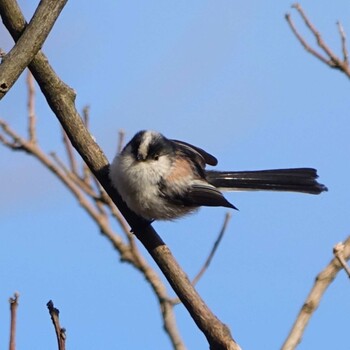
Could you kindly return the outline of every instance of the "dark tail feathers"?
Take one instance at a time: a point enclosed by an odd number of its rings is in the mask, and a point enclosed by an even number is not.
[[[299,192],[313,194],[319,194],[324,191],[328,190],[326,186],[317,182],[318,175],[316,170],[311,168],[294,168],[290,169],[283,169],[256,171],[229,171],[225,172],[215,171],[207,171],[207,181],[216,187],[228,190],[258,190],[281,191]]]

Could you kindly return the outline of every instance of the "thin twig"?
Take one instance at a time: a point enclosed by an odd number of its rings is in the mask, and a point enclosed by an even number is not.
[[[66,334],[66,330],[60,326],[59,315],[59,309],[55,308],[53,303],[51,299],[47,304],[47,307],[49,311],[54,327],[57,339],[58,346],[58,350],[65,350]]]
[[[96,200],[103,201],[101,200],[100,195],[96,194],[96,192],[78,176],[70,171],[59,156],[54,152],[50,152],[50,155],[57,165],[65,174],[71,180],[83,191],[89,196],[93,199]]]
[[[315,38],[317,42],[318,47],[325,53],[325,56],[320,53],[309,45],[307,42],[299,32],[291,18],[291,14],[286,14],[285,17],[292,31],[298,40],[304,48],[307,51],[322,62],[332,68],[340,69],[343,72],[350,78],[350,68],[348,60],[348,51],[346,45],[346,39],[345,32],[343,28],[338,21],[338,30],[341,38],[342,44],[343,60],[338,57],[330,48],[324,41],[321,35],[314,25],[311,22],[300,5],[297,3],[291,6],[296,10],[303,20],[306,26]]]
[[[214,243],[212,248],[209,254],[202,267],[192,281],[192,285],[195,286],[206,271],[208,268],[212,260],[225,233],[230,220],[232,216],[231,212],[227,212],[225,216],[223,224],[221,229],[215,242]],[[174,298],[169,299],[169,301],[172,305],[176,305],[180,303],[180,298],[176,297]]]
[[[318,307],[321,300],[325,292],[335,278],[337,274],[343,267],[338,258],[339,257],[334,257],[325,269],[319,273],[311,290],[295,321],[293,326],[286,340],[281,349],[282,350],[294,350],[301,340],[304,332],[313,314]],[[346,260],[350,260],[350,235],[343,244],[342,251],[342,257]]]
[[[70,172],[71,177],[66,173],[67,169],[62,162],[56,156],[55,162],[61,165],[56,166],[51,160],[39,147],[39,146],[23,139],[15,132],[10,128],[6,122],[0,120],[0,126],[7,135],[13,139],[13,143],[8,142],[11,149],[22,150],[32,155],[36,158],[48,169],[55,175],[57,176],[76,198],[80,204],[100,227],[101,231],[109,237],[115,247],[122,250],[125,249],[121,238],[114,234],[107,224],[105,220],[103,219],[92,205],[84,194],[88,190],[87,188],[81,189],[82,180],[78,185],[74,179],[77,178]]]
[[[5,146],[13,150],[15,150],[15,151],[20,149],[20,146],[19,146],[13,142],[7,140],[4,136],[0,134],[0,142]]]
[[[77,166],[77,162],[71,142],[68,137],[66,133],[62,127],[61,131],[62,130],[63,141],[68,158],[70,166],[72,173],[77,174],[78,174]]]
[[[221,241],[227,228],[229,222],[232,216],[231,212],[227,212],[225,216],[225,218],[222,227],[209,255],[208,256],[202,267],[198,273],[195,277],[192,282],[193,285],[196,285],[197,283],[208,268]]]
[[[5,135],[10,138],[11,138],[11,141],[8,141],[4,136],[4,135],[0,135],[0,140],[4,145],[9,147],[14,150],[23,150],[23,143],[25,143],[25,140],[12,130],[6,122],[0,119],[0,127]]]
[[[350,268],[348,265],[344,256],[344,250],[345,248],[343,243],[341,242],[337,244],[336,244],[333,249],[334,256],[336,257],[347,274],[350,279]]]
[[[318,52],[310,46],[308,44],[306,41],[298,31],[292,19],[290,14],[286,14],[285,17],[292,31],[299,41],[306,51],[307,51],[324,63],[328,65],[329,64],[329,60],[324,57]]]
[[[118,132],[118,139],[117,154],[119,154],[122,150],[124,146],[125,132],[123,129],[120,129]]]
[[[64,163],[62,159],[55,153],[57,152],[50,152],[50,155],[52,158],[61,169],[66,175],[71,174],[71,172]]]
[[[29,69],[27,72],[28,99],[28,134],[30,142],[36,143],[37,142],[36,131],[36,125],[35,104],[35,90],[34,79],[32,74]]]
[[[339,33],[341,38],[341,42],[343,55],[343,61],[347,66],[349,63],[348,50],[347,48],[346,35],[343,27],[340,21],[338,21],[337,24]]]
[[[16,331],[17,311],[18,305],[19,293],[15,292],[13,298],[12,296],[9,300],[10,306],[10,315],[11,319],[10,324],[10,335],[9,350],[15,350],[16,348]]]
[[[129,240],[130,241],[134,242],[134,235],[130,232],[130,228],[128,224],[125,219],[120,212],[117,207],[105,191],[101,191],[101,198],[104,203],[106,203],[111,213],[111,214],[117,221],[121,227],[123,232],[126,234]]]
[[[55,160],[56,165],[50,162],[50,159],[40,150],[38,145],[34,145],[19,137],[5,122],[0,120],[0,125],[6,130],[10,137],[16,139],[22,145],[20,149],[31,154],[41,162],[43,166],[49,169],[58,177],[77,199],[80,204],[92,218],[99,228],[102,234],[111,242],[113,246],[119,253],[122,261],[130,263],[145,276],[158,299],[163,319],[164,327],[173,345],[174,349],[179,350],[186,350],[176,325],[172,304],[168,302],[169,298],[164,284],[154,270],[148,264],[138,251],[133,235],[130,233],[130,229],[124,218],[111,199],[104,190],[99,194],[103,197],[99,200],[92,196],[97,196],[95,192],[91,193],[92,189],[85,184],[82,180],[71,172],[57,155],[51,153],[51,157]],[[95,211],[92,206],[83,195],[81,191],[87,194],[96,202],[102,200],[108,207],[121,226],[129,241],[129,245],[125,244],[119,235],[112,230],[108,221]],[[8,147],[12,148],[13,144],[9,143]]]
[[[336,62],[337,59],[335,55],[332,51],[325,43],[320,33],[319,32],[306,15],[303,9],[300,4],[297,3],[291,6],[296,9],[304,21],[305,24],[316,38],[318,46],[328,55],[331,60],[335,63],[334,58]],[[328,62],[329,65],[332,62]]]

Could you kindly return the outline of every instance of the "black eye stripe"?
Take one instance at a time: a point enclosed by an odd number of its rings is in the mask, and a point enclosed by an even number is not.
[[[172,143],[172,142],[165,138],[160,138],[155,140],[149,144],[148,153],[147,157],[150,159],[158,159],[159,157],[160,156],[173,153],[174,151],[174,147]]]
[[[128,144],[125,148],[129,146],[130,144],[131,148],[131,152],[135,157],[138,155],[138,151],[141,143],[144,132],[143,131],[139,131]]]
[[[152,158],[158,156],[164,152],[162,144],[159,142],[155,143],[152,143],[149,145],[148,156]]]
[[[127,145],[124,149],[128,147],[135,158],[139,160],[153,159],[158,160],[159,157],[163,155],[169,155],[175,153],[175,146],[173,142],[161,135],[156,133],[152,135],[147,135],[147,131],[139,131]]]

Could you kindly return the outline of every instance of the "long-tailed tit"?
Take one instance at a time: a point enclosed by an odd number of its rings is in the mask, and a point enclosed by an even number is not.
[[[168,139],[158,132],[150,131],[139,131],[112,162],[110,169],[110,177],[112,184],[117,190],[130,209],[140,216],[147,220],[171,220],[193,212],[201,206],[221,206],[236,209],[234,205],[225,199],[221,191],[250,190],[292,191],[313,194],[319,194],[328,189],[316,181],[317,173],[315,169],[309,168],[300,168],[254,171],[213,171],[205,169],[206,164],[213,166],[217,165],[217,159],[202,149],[181,141]]]

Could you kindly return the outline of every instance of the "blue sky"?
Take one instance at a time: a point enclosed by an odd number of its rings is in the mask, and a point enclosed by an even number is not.
[[[328,186],[329,192],[318,196],[284,193],[233,193],[226,196],[241,210],[234,213],[229,227],[212,265],[197,286],[202,297],[217,316],[230,326],[234,336],[244,349],[279,349],[317,275],[332,258],[332,246],[349,235],[350,163],[349,81],[344,75],[323,65],[304,51],[291,33],[284,19],[284,14],[290,11],[290,1],[200,1],[184,2],[103,1],[87,3],[78,0],[67,4],[44,46],[44,50],[58,75],[77,91],[77,107],[81,109],[88,104],[91,108],[91,131],[109,158],[113,158],[119,128],[125,129],[128,139],[139,129],[155,129],[170,137],[184,140],[204,148],[219,158],[219,169],[245,170],[308,166],[317,168],[322,182]],[[72,349],[170,349],[170,343],[163,331],[156,300],[142,276],[118,260],[118,256],[64,187],[31,157],[0,147],[1,189],[0,300],[0,339],[7,344],[8,298],[16,291],[20,292],[18,348],[55,348],[55,337],[45,305],[50,298],[61,311],[61,322],[67,329],[67,346]],[[156,228],[190,277],[195,275],[211,248],[224,218],[225,209],[204,208],[197,214],[172,223],[154,223]],[[308,328],[299,349],[347,349],[348,316],[350,311],[348,278],[341,272],[326,294]],[[334,51],[340,54],[340,43],[335,22],[340,19],[350,36],[350,4],[344,0],[331,3],[304,0],[302,5]],[[0,105],[0,117],[7,120],[13,128],[24,133],[26,129],[26,87],[23,75]],[[58,123],[37,90],[38,137],[43,148],[63,155]],[[206,349],[206,341],[182,306],[177,306],[176,313],[179,327],[188,349]],[[7,52],[12,46],[12,41],[1,26],[0,44]],[[38,2],[19,1],[28,19]],[[292,12],[297,24],[313,43],[296,14]]]

